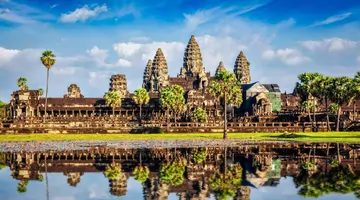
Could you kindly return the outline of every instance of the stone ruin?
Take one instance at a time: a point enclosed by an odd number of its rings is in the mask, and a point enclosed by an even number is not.
[[[75,84],[71,84],[68,88],[68,93],[64,95],[64,98],[84,98],[84,97],[81,93],[80,87],[79,87]]]
[[[249,66],[250,64],[244,54],[242,50],[236,59],[234,68],[234,72],[237,78],[241,83],[242,84],[250,84],[251,82],[250,71]]]

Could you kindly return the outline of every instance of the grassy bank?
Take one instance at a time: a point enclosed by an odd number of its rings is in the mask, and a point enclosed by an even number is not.
[[[149,139],[221,139],[223,135],[220,133],[197,133],[195,134],[14,134],[0,135],[0,141],[4,142],[7,141],[43,141],[66,140],[126,140]],[[229,133],[229,139],[243,139],[250,140],[248,139],[261,140],[285,140],[308,141],[349,142],[353,142],[360,143],[360,132],[316,132],[312,133],[307,133],[287,134],[285,135],[281,133]]]

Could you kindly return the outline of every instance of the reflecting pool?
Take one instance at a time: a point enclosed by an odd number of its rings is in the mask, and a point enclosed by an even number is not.
[[[120,142],[115,143],[81,144],[49,143],[45,144],[25,143],[12,143],[0,144],[0,200],[33,200],[49,199],[53,200],[114,199],[138,199],[153,200],[176,199],[187,200],[214,199],[259,200],[304,199],[308,198],[327,199],[344,199],[348,200],[360,198],[360,144],[324,143],[267,142],[219,143],[213,142],[201,144],[191,147],[189,142],[178,141],[163,147],[156,146],[152,148],[150,142],[142,141],[148,145],[134,144],[125,146]]]

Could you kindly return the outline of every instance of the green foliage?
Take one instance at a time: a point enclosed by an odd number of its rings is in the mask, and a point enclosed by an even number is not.
[[[306,112],[312,112],[314,110],[314,106],[312,102],[310,101],[304,101],[301,106],[302,109]]]
[[[150,101],[150,97],[149,94],[145,88],[139,88],[134,91],[133,101],[137,104],[141,106],[142,105],[146,104]]]
[[[39,88],[38,91],[40,96],[42,96],[44,94],[44,90],[41,88]]]
[[[200,149],[195,149],[192,151],[193,155],[193,156],[192,160],[193,159],[195,163],[200,163],[206,160],[207,153],[207,149],[206,148],[202,148]]]
[[[140,182],[144,182],[148,179],[150,172],[149,168],[146,166],[136,166],[133,172],[134,179]]]
[[[339,167],[333,168],[328,172],[320,172],[316,173],[309,177],[302,177],[294,179],[295,183],[299,188],[298,194],[304,197],[308,197],[317,198],[324,195],[334,193],[346,194],[354,192],[358,199],[360,196],[360,173],[352,170],[350,166],[345,167],[340,165]]]
[[[201,108],[197,108],[193,111],[192,115],[193,113],[192,117],[192,121],[197,122],[206,122],[207,120],[207,116],[205,110],[204,110]]]
[[[306,160],[307,161],[302,162],[301,164],[301,168],[304,170],[312,170],[316,168],[314,168],[315,166],[314,162]]]
[[[121,97],[119,93],[115,91],[110,91],[105,94],[105,96],[106,104],[111,107],[112,107],[113,111],[115,108],[116,107],[121,105]]]
[[[231,104],[235,106],[240,107],[241,104],[243,100],[242,99],[242,94],[241,85],[239,81],[236,78],[235,74],[227,70],[224,70],[219,73],[215,76],[215,80],[211,82],[209,90],[210,94],[214,97],[219,100],[224,99],[226,94],[226,100],[225,104]]]
[[[5,115],[4,117],[4,110],[6,109],[7,103],[4,102],[0,100],[0,119],[6,117]]]
[[[43,52],[41,57],[40,58],[41,61],[44,66],[48,69],[50,69],[56,62],[55,56],[52,51],[48,50],[47,50]]]
[[[332,167],[338,167],[339,165],[339,164],[338,160],[333,157],[332,156],[329,160],[329,165]]]
[[[17,86],[22,90],[28,90],[27,82],[27,78],[23,77],[19,77],[17,80]]]
[[[179,159],[171,162],[165,163],[161,165],[159,173],[160,179],[163,182],[172,185],[179,185],[183,183],[184,179],[185,168],[186,164],[186,160],[184,159]]]
[[[111,164],[107,166],[106,165],[106,169],[104,173],[105,177],[106,177],[110,180],[115,180],[119,178],[120,178],[121,174],[121,165],[114,163]]]
[[[328,107],[328,111],[331,113],[336,114],[339,108],[339,105],[335,103],[331,103]]]
[[[304,72],[298,76],[299,82],[297,82],[295,88],[295,92],[300,95],[302,102],[309,100],[310,96],[310,95],[315,96],[317,96],[317,89],[315,86],[322,78],[323,75],[319,74],[321,73],[314,72],[316,73],[310,72]]]
[[[171,110],[175,113],[180,113],[185,110],[185,105],[184,90],[181,86],[177,85],[172,85],[170,86],[165,88],[161,90],[160,97],[160,102],[162,107],[167,110]]]
[[[0,155],[0,170],[1,170],[7,167],[6,162],[5,158],[4,160],[4,155],[7,155],[5,153],[1,152]]]
[[[20,181],[17,186],[17,192],[19,193],[23,193],[27,192],[27,186],[29,182],[27,180],[25,181]]]
[[[213,174],[209,179],[209,183],[210,187],[214,192],[217,199],[230,199],[230,198],[235,196],[236,191],[240,188],[242,179],[242,170],[241,166],[239,164],[229,167],[228,166],[225,174],[217,173]]]

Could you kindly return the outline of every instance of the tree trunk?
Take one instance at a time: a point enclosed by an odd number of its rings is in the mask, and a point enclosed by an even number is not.
[[[337,113],[337,118],[336,131],[338,132],[339,131],[340,121],[340,117],[341,107],[339,106]]]
[[[174,112],[174,121],[176,124],[177,120],[177,114],[178,113]]]
[[[166,122],[167,120],[166,126],[167,126],[166,130],[167,128],[167,132],[169,132],[169,117],[170,113],[169,115],[169,109],[167,109],[166,114],[167,112],[166,116],[167,116]]]
[[[309,108],[308,111],[309,122],[312,122],[311,113]]]
[[[338,162],[339,166],[341,164],[341,160],[340,153],[339,143],[337,143],[337,152]]]
[[[227,133],[227,100],[226,96],[227,98],[227,94],[225,91],[224,98],[224,128],[223,139],[227,139],[228,138]]]
[[[353,104],[353,121],[355,121],[355,113],[356,107],[355,103],[356,101],[354,99]]]
[[[312,125],[314,130],[312,131],[316,131],[317,127],[316,126],[316,112],[315,114],[316,110],[315,103],[316,102],[314,96],[313,98],[313,124]]]
[[[327,127],[327,131],[331,131],[330,124],[329,125],[329,120],[328,105],[328,100],[326,96],[325,100],[326,112]]]
[[[141,126],[142,120],[142,104],[140,104],[140,108],[138,109],[140,109],[139,114],[139,120]]]
[[[326,162],[325,171],[327,174],[328,168],[329,154],[329,143],[327,143],[327,147],[326,158]]]
[[[47,161],[47,156],[46,154],[45,161],[45,170],[46,174],[45,172],[46,177],[45,175],[46,183],[46,199],[49,200],[49,192],[48,177],[47,164],[46,159]]]
[[[46,122],[47,112],[47,108],[48,94],[48,90],[49,74],[49,68],[47,68],[47,73],[46,88],[45,101],[45,105],[44,112],[45,112],[43,120],[44,124]]]
[[[112,107],[112,115],[115,116],[115,107]]]

